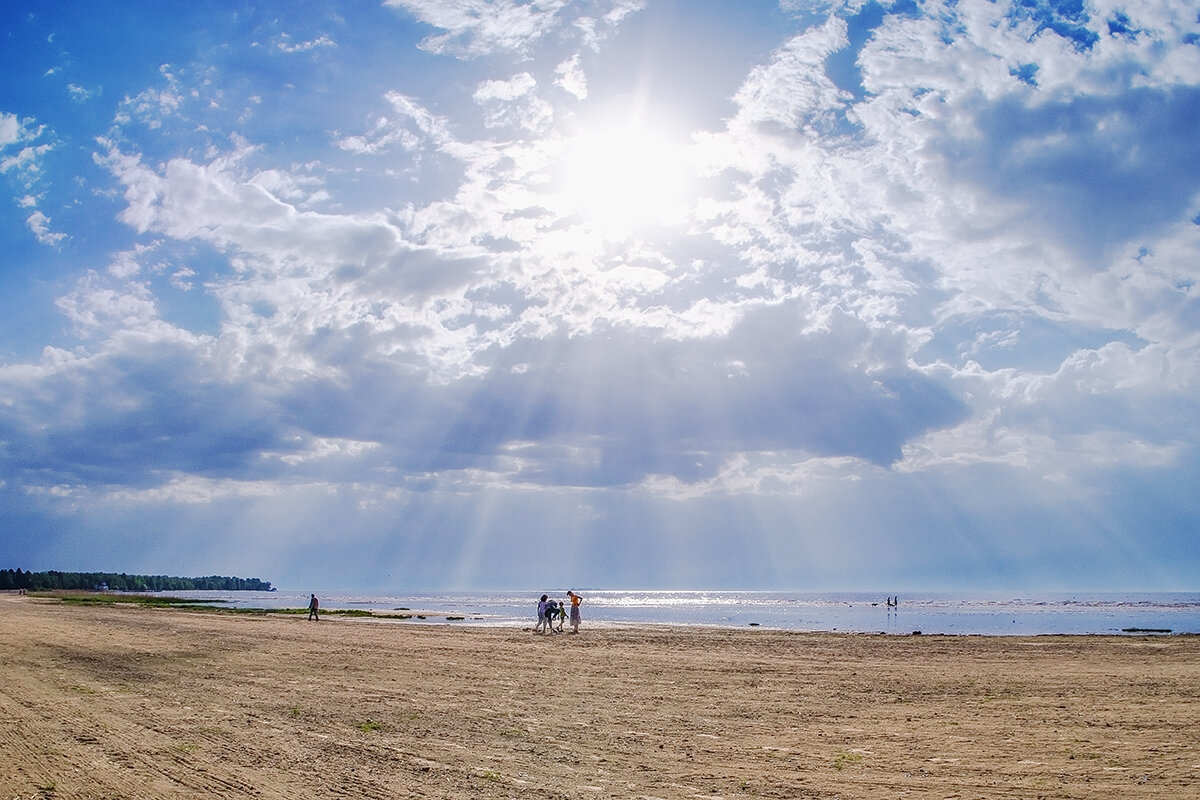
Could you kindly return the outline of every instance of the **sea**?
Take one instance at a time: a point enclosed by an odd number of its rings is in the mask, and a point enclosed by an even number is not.
[[[575,592],[583,597],[582,628],[697,626],[864,633],[954,635],[1007,635],[1018,636],[1068,634],[1171,635],[1200,634],[1200,592],[1144,593],[921,593],[889,595],[865,592],[820,592],[579,589]],[[368,610],[377,613],[382,624],[432,624],[526,628],[535,625],[537,601],[543,593],[564,601],[567,590],[510,590],[367,593],[329,591],[317,593],[323,610]],[[271,592],[173,592],[169,593],[226,607],[275,609],[307,607],[310,592],[279,589]]]

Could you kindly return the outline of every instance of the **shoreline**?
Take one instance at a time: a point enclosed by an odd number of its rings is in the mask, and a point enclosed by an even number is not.
[[[914,636],[686,627],[582,628],[580,635],[536,635],[515,629],[433,623],[378,625],[351,616],[323,625],[298,616],[217,613],[127,606],[72,606],[31,597],[0,597],[0,714],[0,796],[95,798],[426,798],[735,798],[1058,797],[1178,798],[1200,783],[1200,637],[1107,635],[997,636]]]
[[[742,604],[728,598],[746,593],[725,593],[718,602],[639,605],[641,594],[609,593],[621,601],[601,600],[589,607],[584,624],[594,628],[655,626],[877,634],[905,636],[914,634],[955,636],[1104,635],[1200,635],[1200,596],[1170,593],[1138,594],[1099,599],[1015,600],[998,612],[996,602],[978,600],[914,597],[901,612],[870,601],[822,598],[812,602],[774,592],[750,593],[772,599]],[[535,615],[511,594],[449,592],[442,595],[393,596],[369,599],[337,594],[322,596],[322,615],[372,618],[381,622],[405,621],[456,624],[465,627],[533,627]],[[196,605],[230,612],[307,615],[308,594],[282,592],[277,603],[273,595],[199,592],[169,593],[129,593],[64,591],[37,594],[75,598],[95,598],[101,601]]]

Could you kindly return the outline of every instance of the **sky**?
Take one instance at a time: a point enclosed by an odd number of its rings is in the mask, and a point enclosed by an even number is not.
[[[987,1],[447,0],[124,3],[9,1],[0,16],[0,568],[259,577],[283,588],[373,591],[557,587],[924,591],[1159,591],[1200,589],[1200,17],[1192,0]]]

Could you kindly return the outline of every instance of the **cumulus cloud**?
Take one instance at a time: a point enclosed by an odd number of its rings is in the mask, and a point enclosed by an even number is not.
[[[1163,207],[1138,206],[1157,227],[1172,206],[1183,215],[1190,201],[1193,149],[1180,145],[1185,170],[1159,176],[1107,154],[1128,153],[1122,135],[1144,140],[1161,118],[1164,142],[1173,119],[1190,116],[1190,94],[1122,95],[1118,103],[1142,102],[1136,113],[1065,91],[1086,81],[1085,56],[1071,40],[971,5],[957,13],[968,35],[948,36],[928,18],[889,17],[861,47],[861,78],[869,94],[859,100],[826,77],[824,63],[850,44],[847,22],[838,16],[796,35],[746,76],[727,128],[698,138],[710,172],[727,187],[704,206],[700,219],[712,237],[687,270],[675,254],[647,252],[643,266],[607,264],[553,249],[548,224],[571,225],[537,202],[539,176],[547,175],[553,152],[520,142],[457,141],[446,121],[397,91],[385,96],[393,114],[339,143],[360,156],[433,148],[458,160],[467,171],[455,196],[390,222],[299,212],[284,196],[300,197],[280,171],[245,171],[243,150],[204,164],[176,159],[155,170],[114,150],[103,158],[126,187],[126,220],[139,229],[203,240],[247,256],[259,276],[280,275],[289,263],[305,293],[290,299],[275,286],[221,290],[229,310],[267,302],[276,312],[254,323],[264,336],[284,310],[306,304],[309,335],[286,337],[295,362],[317,364],[347,350],[419,354],[434,375],[481,375],[478,393],[494,418],[517,419],[521,413],[500,399],[519,396],[518,384],[585,386],[569,362],[546,368],[543,356],[493,362],[490,347],[524,352],[550,332],[573,329],[604,338],[622,358],[645,348],[663,353],[659,366],[679,379],[679,398],[710,395],[712,407],[660,435],[662,451],[688,450],[693,467],[633,452],[650,440],[643,431],[606,441],[613,425],[546,408],[545,436],[575,454],[587,440],[601,463],[626,463],[628,474],[588,480],[634,482],[655,473],[710,479],[730,457],[767,448],[749,428],[733,426],[731,446],[700,454],[681,443],[713,439],[719,410],[750,417],[755,404],[779,409],[783,450],[895,464],[910,442],[962,419],[964,406],[909,360],[921,349],[932,353],[944,324],[914,314],[914,306],[941,307],[944,321],[999,303],[1052,320],[1081,273],[1108,269],[1085,235],[1097,216],[1125,205],[1104,195],[1105,185],[1128,191],[1131,177],[1157,186],[1175,179],[1178,189],[1155,195]],[[484,23],[480,6],[407,4],[409,11],[449,32],[426,47],[515,49],[541,37],[558,11],[547,6],[511,8],[510,39]],[[533,137],[553,118],[531,72],[480,82],[472,93],[487,128],[510,127]],[[812,398],[787,378],[797,365],[756,365],[757,338],[736,336],[770,305],[789,311],[801,336],[787,352],[815,378]],[[519,425],[479,428],[461,423],[489,457],[539,437]],[[725,359],[683,370],[675,365],[688,340],[706,341],[705,330],[724,331]],[[1095,142],[1092,158],[1112,171],[1090,171],[1090,186],[1071,183],[1080,172],[1055,163],[1089,147],[1086,130]],[[688,296],[717,279],[729,288],[703,297],[704,313],[720,327],[690,326]],[[1117,245],[1135,235],[1137,219],[1125,214],[1102,227]],[[578,56],[558,65],[559,82],[583,91]],[[597,404],[631,420],[638,399],[615,395]],[[738,392],[722,394],[721,364],[737,364]],[[318,319],[328,319],[339,347],[319,354],[313,336],[332,343]],[[524,274],[515,273],[502,241],[522,249]],[[654,370],[630,368],[620,385],[646,383]],[[551,476],[552,447],[529,475]],[[1047,63],[1036,86],[1018,67]],[[980,338],[976,349],[1012,346],[1007,340]],[[1055,264],[1065,252],[1083,261]],[[537,447],[522,448],[524,464]],[[646,325],[649,339],[631,334]],[[332,279],[338,291],[317,288]]]
[[[14,476],[33,479],[32,484],[95,485],[153,485],[172,470],[201,474],[214,469],[238,471],[253,463],[264,444],[273,440],[271,429],[263,429],[261,416],[253,412],[254,400],[241,389],[219,380],[197,358],[197,351],[184,342],[126,335],[124,349],[114,345],[109,353],[31,370],[4,369],[0,382],[9,400],[0,428],[11,447],[5,459]],[[21,434],[12,427],[17,421],[37,427]]]

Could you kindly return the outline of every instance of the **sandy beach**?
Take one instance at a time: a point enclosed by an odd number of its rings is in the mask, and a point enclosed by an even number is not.
[[[745,798],[1180,798],[1200,793],[1200,637],[950,637],[788,633],[754,629],[587,629],[577,635],[325,617],[319,624],[292,617],[127,607],[76,607],[42,599],[0,595],[0,800],[15,798]]]

